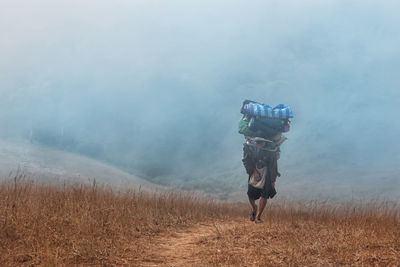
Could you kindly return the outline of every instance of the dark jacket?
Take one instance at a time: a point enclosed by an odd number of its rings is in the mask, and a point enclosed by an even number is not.
[[[250,180],[250,178],[254,171],[257,163],[260,162],[267,166],[267,174],[265,184],[263,189],[270,193],[268,195],[272,198],[276,193],[275,188],[273,188],[272,183],[276,181],[277,176],[281,176],[278,171],[277,161],[279,150],[277,152],[273,152],[266,150],[257,148],[256,146],[245,142],[243,149],[243,157],[242,161],[246,170]]]

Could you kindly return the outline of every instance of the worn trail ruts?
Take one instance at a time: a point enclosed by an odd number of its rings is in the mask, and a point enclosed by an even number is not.
[[[232,228],[239,225],[243,225],[244,222],[232,221],[227,222],[211,222],[198,224],[182,229],[176,231],[172,233],[167,233],[153,240],[150,248],[149,249],[149,254],[141,265],[142,266],[199,266],[201,261],[196,255],[199,245],[198,243],[201,239],[218,235],[220,231]]]

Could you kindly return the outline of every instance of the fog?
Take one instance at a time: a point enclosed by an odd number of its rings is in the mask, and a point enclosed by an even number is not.
[[[398,51],[400,44],[400,4],[396,1],[187,1],[116,0],[112,1],[21,1],[1,0],[0,6],[0,137],[5,140],[40,145],[84,155],[104,162],[154,182],[179,188],[196,189],[226,197],[232,192],[245,192],[247,178],[241,162],[243,138],[237,131],[241,104],[245,98],[273,105],[284,103],[293,108],[294,116],[287,141],[282,145],[279,166],[282,177],[277,181],[278,191],[287,196],[306,195],[328,197],[338,193],[368,196],[400,196],[400,144],[397,139],[400,134],[400,125],[397,117],[400,112],[400,55]]]

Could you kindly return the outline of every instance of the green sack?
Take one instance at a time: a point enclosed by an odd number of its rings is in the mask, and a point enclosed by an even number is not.
[[[249,122],[245,114],[240,120],[238,126],[239,130],[238,132],[246,136],[253,137],[257,134],[256,133],[248,128],[248,124]]]

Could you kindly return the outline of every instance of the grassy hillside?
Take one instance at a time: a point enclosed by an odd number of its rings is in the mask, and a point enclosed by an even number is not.
[[[229,228],[218,231],[213,237],[201,238],[199,242],[198,256],[203,259],[202,265],[221,266],[348,266],[397,266],[400,262],[400,217],[399,209],[388,203],[362,204],[350,203],[337,207],[312,203],[302,204],[289,203],[278,207],[270,207],[266,212],[263,224],[253,226],[246,223],[239,223]]]
[[[23,263],[30,264],[61,264],[84,263],[99,264],[106,263],[115,264],[136,263],[143,254],[143,245],[163,231],[205,220],[230,216],[239,217],[243,211],[228,207],[228,213],[222,215],[221,211],[224,205],[183,193],[149,193],[137,191],[116,192],[108,188],[99,188],[96,184],[88,185],[67,185],[53,186],[37,184],[18,178],[0,183],[0,263],[14,265]]]
[[[258,266],[282,264],[289,265],[363,264],[394,265],[400,261],[400,212],[396,205],[387,203],[363,204],[350,203],[338,206],[313,202],[305,203],[270,203],[264,215],[264,224],[249,223],[247,216],[248,208],[246,204],[222,203],[188,193],[176,192],[151,193],[142,191],[116,191],[110,188],[99,186],[95,183],[89,185],[77,184],[49,185],[36,183],[20,177],[0,183],[0,262],[4,265],[109,264],[125,264],[137,266]]]

